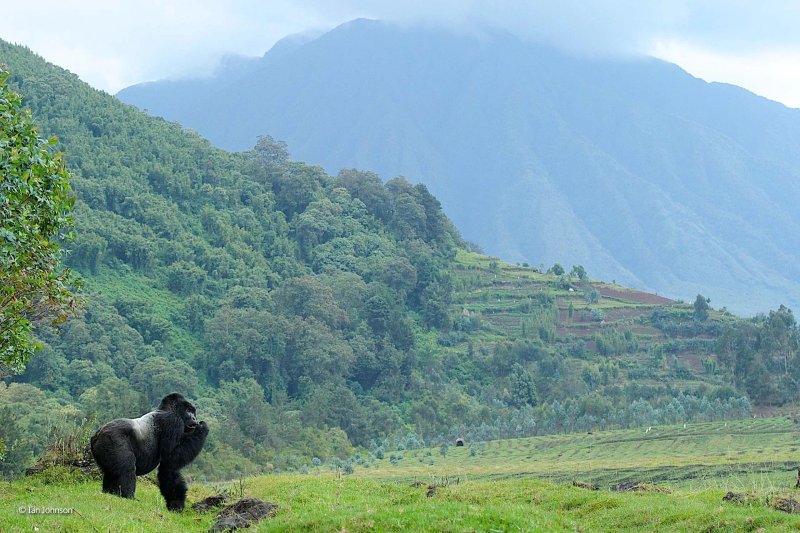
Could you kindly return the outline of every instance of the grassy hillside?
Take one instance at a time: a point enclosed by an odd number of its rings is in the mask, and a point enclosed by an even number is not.
[[[225,490],[233,497],[256,497],[281,506],[276,516],[261,523],[257,530],[337,531],[506,531],[643,530],[714,531],[797,530],[800,518],[771,508],[781,498],[794,499],[795,465],[782,462],[796,454],[797,425],[790,420],[777,418],[735,422],[654,428],[646,434],[641,431],[616,431],[590,435],[569,435],[469,444],[462,448],[450,447],[444,457],[439,449],[405,450],[401,461],[376,461],[369,469],[357,468],[352,476],[333,473],[324,465],[304,475],[283,474],[259,477],[223,484],[191,484],[189,502]],[[166,512],[156,487],[144,480],[133,502],[101,494],[98,481],[59,481],[52,476],[28,478],[5,484],[0,497],[2,508],[64,507],[76,510],[70,515],[33,515],[14,512],[0,513],[0,528],[9,531],[32,529],[86,531],[125,530],[154,531],[205,531],[212,525],[212,515],[188,511],[181,515]],[[609,487],[626,482],[640,482],[639,492],[615,492]],[[730,490],[747,496],[745,502],[733,503],[721,499]],[[599,484],[599,491],[570,485],[572,480]]]

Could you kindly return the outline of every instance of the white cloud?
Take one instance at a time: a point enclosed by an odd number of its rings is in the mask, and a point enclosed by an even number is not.
[[[571,2],[556,0],[276,0],[39,0],[15,3],[4,8],[0,38],[27,45],[48,60],[69,69],[94,86],[112,92],[134,83],[156,79],[203,75],[212,71],[224,53],[260,56],[278,40],[289,34],[326,29],[354,18],[364,17],[441,26],[462,31],[473,31],[487,28],[500,29],[576,52],[596,54],[651,53],[678,64],[699,77],[737,84],[795,107],[800,104],[793,88],[799,87],[797,69],[800,46],[800,3],[796,0],[590,0]]]
[[[724,82],[740,86],[767,98],[781,102],[790,107],[800,108],[800,46],[775,49],[760,50],[750,53],[737,53],[712,50],[696,44],[674,39],[662,39],[654,42],[649,51],[651,55],[679,65],[693,75],[708,81]]]
[[[93,86],[113,92],[133,83],[168,77],[198,76],[211,71],[223,54],[261,55],[278,40],[289,34],[331,26],[340,21],[320,16],[289,0],[254,1],[229,3],[210,0],[145,0],[141,1],[105,0],[67,1],[61,0],[38,0],[34,2],[18,2],[17,7],[5,10],[0,38],[27,46],[50,61],[76,73]]]

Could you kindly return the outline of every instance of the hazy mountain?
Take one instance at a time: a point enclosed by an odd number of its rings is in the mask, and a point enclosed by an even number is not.
[[[460,36],[429,29],[407,29],[359,19],[310,41],[294,40],[279,43],[261,59],[244,62],[246,69],[224,68],[220,75],[200,81],[156,82],[124,89],[118,98],[197,130],[220,147],[238,150],[250,148],[261,133],[288,141],[293,157],[320,163],[331,172],[343,166],[374,170],[384,176],[406,175],[425,182],[466,237],[507,260],[538,264],[583,264],[591,275],[687,299],[702,291],[714,303],[742,312],[764,311],[783,302],[796,308],[800,300],[800,222],[796,215],[800,197],[800,113],[736,87],[697,80],[676,66],[654,59],[582,59],[521,41],[509,35]]]

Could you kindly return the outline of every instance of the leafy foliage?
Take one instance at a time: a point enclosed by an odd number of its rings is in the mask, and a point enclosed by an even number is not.
[[[0,68],[0,378],[5,367],[12,371],[21,369],[38,345],[32,335],[32,322],[49,317],[52,326],[63,323],[78,308],[78,301],[69,287],[76,282],[71,270],[61,268],[62,251],[61,244],[68,236],[66,232],[72,225],[70,214],[74,201],[69,182],[69,175],[60,155],[50,152],[56,138],[41,139],[28,114],[21,107],[21,97],[10,89],[6,82],[9,74]]]
[[[781,405],[798,399],[798,384],[800,380],[800,330],[792,312],[782,305],[777,311],[771,311],[767,316],[759,315],[749,321],[726,328],[718,340],[716,348],[721,365],[732,376],[732,380],[736,386],[746,391],[754,401],[761,404],[772,405]]]
[[[709,314],[709,301],[704,297],[702,295],[698,294],[693,305],[694,307],[694,318],[699,321],[707,321]]]

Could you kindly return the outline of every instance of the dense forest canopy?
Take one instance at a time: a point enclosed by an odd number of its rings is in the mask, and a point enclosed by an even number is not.
[[[18,474],[56,433],[122,416],[137,416],[156,404],[166,392],[179,391],[192,399],[211,429],[208,445],[192,468],[196,474],[217,478],[278,468],[298,468],[315,458],[348,457],[357,446],[377,451],[460,435],[478,439],[750,415],[751,401],[775,406],[797,399],[797,325],[787,308],[749,322],[712,310],[701,318],[688,305],[621,305],[578,264],[568,273],[540,273],[524,265],[513,267],[470,251],[427,187],[396,176],[385,182],[373,173],[348,168],[330,176],[320,167],[292,160],[285,144],[264,134],[243,154],[224,152],[176,124],[148,116],[87,85],[21,47],[0,42],[0,60],[13,72],[8,82],[21,94],[44,135],[57,135],[72,177],[76,239],[70,245],[69,264],[86,278],[87,307],[82,315],[65,323],[60,334],[43,323],[37,331],[44,345],[20,376],[0,382],[0,430],[8,448],[0,472]]]

